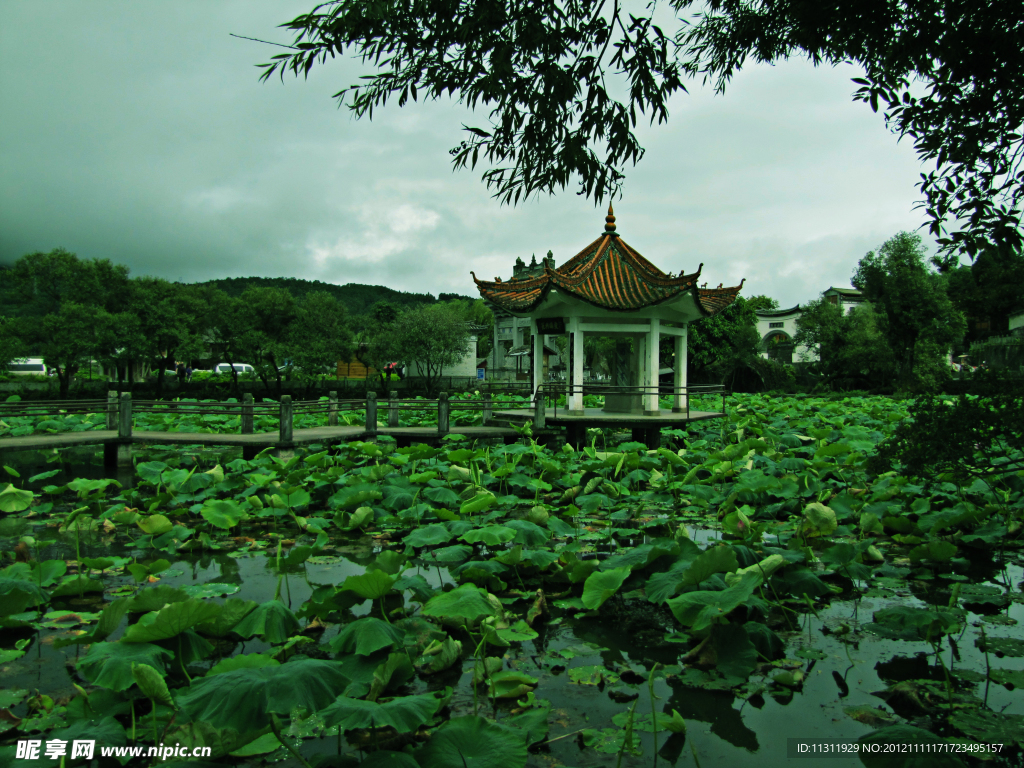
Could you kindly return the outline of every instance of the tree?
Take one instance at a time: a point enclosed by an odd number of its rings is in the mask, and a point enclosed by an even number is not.
[[[311,378],[329,371],[336,371],[338,361],[349,361],[353,352],[352,334],[348,326],[346,308],[327,292],[315,291],[307,294],[299,306],[288,332],[288,345],[293,361],[304,377]]]
[[[947,472],[960,480],[972,477],[990,478],[1024,471],[1024,396],[1019,381],[999,371],[981,371],[970,380],[950,382],[950,395],[921,395],[910,405],[908,418],[898,424],[892,435],[879,444],[877,452],[869,462],[869,470],[878,474],[891,470],[896,462],[902,466],[900,472],[912,476],[932,478],[938,473]]]
[[[469,332],[465,322],[453,307],[443,304],[404,310],[394,322],[381,326],[369,337],[363,360],[382,373],[385,365],[393,361],[408,367],[410,374],[415,372],[422,376],[428,395],[433,395],[445,367],[450,367],[461,361],[468,350]]]
[[[764,311],[777,310],[781,307],[776,299],[763,295],[754,295],[756,296],[747,297],[746,302],[756,311]]]
[[[963,313],[968,320],[967,341],[971,342],[983,339],[991,335],[1004,334],[1009,331],[1008,316],[1024,302],[1024,252],[1006,247],[993,246],[981,251],[970,266],[963,266],[933,258],[933,262],[947,277],[947,292],[955,307]]]
[[[17,328],[17,323],[15,319],[0,315],[0,370],[6,370],[12,360],[25,356],[24,344]]]
[[[266,287],[250,287],[242,294],[235,309],[241,332],[238,344],[240,351],[249,358],[265,387],[269,388],[269,378],[274,377],[279,397],[282,391],[281,367],[289,353],[287,342],[290,328],[296,317],[296,302],[290,293],[282,288]]]
[[[809,3],[798,0],[706,0],[694,24],[685,18],[695,0],[669,0],[678,27],[666,31],[653,18],[654,3],[636,16],[616,0],[607,15],[604,1],[517,3],[510,0],[472,0],[459,4],[430,0],[411,5],[375,5],[355,0],[324,2],[284,26],[296,32],[294,51],[272,57],[260,79],[288,71],[307,76],[314,65],[351,51],[376,70],[334,96],[358,118],[389,101],[454,96],[470,107],[490,107],[488,128],[463,126],[469,137],[452,150],[454,167],[475,167],[481,156],[491,165],[482,177],[504,204],[565,188],[572,181],[597,202],[620,191],[626,163],[636,164],[645,154],[634,133],[638,113],[652,122],[667,122],[669,98],[684,88],[686,77],[701,75],[721,92],[748,58],[765,64],[803,54],[815,64],[853,62],[866,72],[854,97],[877,110],[879,101],[888,106],[884,118],[895,134],[912,137],[921,160],[937,166],[920,184],[931,228],[945,250],[976,254],[984,242],[1021,246],[1020,205],[1024,192],[1020,127],[1024,121],[1024,53],[1020,41],[1024,20],[1017,0],[863,0],[857,3]],[[949,233],[945,225],[950,220],[962,228]]]
[[[819,378],[816,388],[831,389],[844,389],[867,385],[871,389],[890,386],[894,373],[893,355],[879,327],[881,318],[869,302],[865,302],[845,316],[840,308],[822,297],[805,305],[797,322],[797,332],[794,338],[794,345],[812,350],[816,359],[805,353],[811,374]]]
[[[47,366],[55,369],[59,384],[61,400],[69,396],[70,382],[83,364],[88,362],[98,349],[100,332],[111,324],[110,315],[98,307],[66,301],[60,305],[59,311],[49,313],[39,318],[20,317],[22,337],[40,352]]]
[[[894,356],[898,386],[907,391],[919,390],[924,382],[915,379],[915,367],[919,358],[929,352],[929,357],[948,354],[950,346],[964,335],[965,323],[963,317],[954,307],[946,294],[941,276],[927,269],[920,235],[902,231],[884,243],[877,253],[870,252],[860,260],[852,282],[879,311],[882,321],[880,327]]]
[[[751,352],[751,339],[755,347],[757,343],[756,335],[757,318],[755,308],[743,296],[737,296],[734,302],[718,314],[690,323],[688,342],[688,359],[691,368],[696,370],[729,367],[738,356],[742,357]]]

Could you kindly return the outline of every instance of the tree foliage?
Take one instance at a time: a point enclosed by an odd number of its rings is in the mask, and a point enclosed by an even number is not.
[[[954,393],[947,395],[926,395],[917,398],[908,410],[910,418],[900,423],[892,435],[881,443],[869,468],[879,473],[890,470],[895,462],[903,466],[902,472],[920,476],[933,476],[937,473],[948,472],[959,478],[996,476],[1024,470],[1024,396],[1019,379],[1008,378],[995,371],[981,371],[971,380],[952,383]]]
[[[990,247],[981,251],[970,267],[937,260],[936,266],[947,275],[947,288],[948,294],[955,307],[963,313],[968,320],[967,341],[981,340],[991,335],[1006,334],[1009,329],[1009,317],[1012,312],[1024,307],[1024,252],[1006,247]]]
[[[669,0],[674,30],[654,20],[655,4],[635,15],[616,0],[609,9],[604,1],[517,3],[506,0],[473,0],[460,4],[429,0],[412,5],[371,4],[361,0],[332,0],[282,26],[295,32],[294,52],[280,54],[262,66],[264,81],[276,72],[307,76],[315,64],[353,52],[372,72],[334,96],[358,118],[395,99],[400,107],[410,99],[454,96],[471,108],[489,108],[487,128],[462,126],[469,136],[451,151],[455,167],[475,167],[482,157],[490,167],[482,177],[502,202],[511,203],[578,182],[580,191],[597,202],[620,191],[625,164],[638,162],[644,154],[635,134],[638,117],[661,123],[668,119],[668,102],[689,77],[701,76],[721,91],[749,59],[766,64],[801,55],[816,64],[852,62],[866,72],[854,97],[876,109],[886,104],[885,119],[895,133],[913,138],[920,159],[937,170],[922,176],[921,189],[931,229],[945,249],[975,255],[987,241],[1020,247],[1020,205],[1024,192],[1020,127],[1024,124],[1024,19],[1015,0],[994,0],[981,4],[968,0],[869,0],[857,3],[807,3],[800,0],[709,0],[700,6],[694,24],[686,17],[695,6],[694,0]]]
[[[866,301],[845,316],[840,308],[822,297],[805,305],[798,321],[794,345],[808,348],[804,355],[812,375],[817,378],[816,388],[827,389],[869,388],[885,388],[891,385],[895,374],[893,355],[880,328],[881,318],[870,303]]]
[[[955,308],[946,293],[943,278],[927,269],[920,235],[902,231],[884,243],[877,253],[870,252],[860,260],[852,282],[878,310],[882,321],[880,327],[894,356],[898,385],[908,391],[919,389],[923,383],[914,377],[918,361],[948,354],[950,346],[962,337],[965,329],[964,317]]]
[[[713,316],[690,323],[688,334],[688,354],[689,366],[693,369],[710,369],[723,378],[731,378],[756,355],[759,338],[757,331],[756,304],[741,296],[737,296],[734,302],[721,312]]]

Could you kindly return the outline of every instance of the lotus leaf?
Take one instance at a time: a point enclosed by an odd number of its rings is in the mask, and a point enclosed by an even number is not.
[[[385,648],[401,648],[403,644],[405,633],[391,624],[373,617],[363,617],[349,624],[336,636],[330,642],[330,647],[333,653],[350,653],[354,652],[362,656],[367,656]]]
[[[591,610],[596,610],[605,602],[617,592],[631,572],[629,566],[602,571],[596,571],[586,578],[582,599],[584,606]]]
[[[429,741],[415,756],[421,768],[451,768],[456,765],[462,768],[524,768],[527,758],[526,740],[520,732],[476,716],[464,716],[448,721],[433,733]]]
[[[734,548],[725,545],[710,547],[692,561],[691,565],[682,575],[681,586],[697,586],[715,573],[725,573],[737,570],[739,566]]]
[[[271,724],[270,714],[288,715],[297,706],[310,713],[318,712],[336,699],[350,682],[335,662],[310,659],[301,659],[277,666],[243,669],[207,677],[195,681],[177,697],[178,704],[193,720],[206,722],[218,728],[229,728],[242,732],[261,729]]]
[[[492,493],[486,492],[480,492],[470,499],[462,503],[459,510],[460,514],[468,516],[472,516],[484,511],[492,506],[496,503],[496,498]]]
[[[238,502],[228,499],[206,501],[202,508],[200,513],[205,520],[218,528],[226,530],[236,526],[247,517],[247,512]]]
[[[145,534],[159,535],[171,531],[174,526],[170,519],[163,515],[155,514],[144,518],[138,521],[138,526]]]
[[[169,651],[154,644],[144,643],[121,643],[99,642],[91,645],[88,652],[78,661],[78,671],[88,682],[116,691],[127,690],[135,682],[132,673],[132,665],[142,663],[154,668],[159,672],[165,672],[164,658],[171,659],[174,655]]]
[[[134,680],[144,695],[156,703],[174,708],[174,703],[162,674],[153,667],[146,664],[133,663],[131,667],[131,673]]]
[[[943,634],[950,634],[958,630],[963,620],[963,612],[957,609],[947,609],[941,608],[929,609],[907,606],[898,606],[874,612],[874,623],[869,627],[877,634],[895,639],[938,641]]]
[[[494,615],[496,611],[486,597],[486,593],[469,582],[451,591],[439,594],[429,600],[424,606],[422,611],[423,615],[453,620],[457,623],[472,624],[484,617]]]
[[[232,631],[242,637],[260,636],[267,642],[273,645],[284,642],[299,629],[300,625],[294,613],[278,600],[271,600],[259,605],[247,614],[234,626]]]
[[[271,666],[277,666],[281,663],[272,657],[264,654],[242,654],[236,656],[223,659],[212,667],[207,674],[207,676],[226,673],[241,669],[253,669]]]
[[[319,715],[327,726],[337,726],[344,731],[376,727],[392,727],[399,733],[410,733],[431,720],[442,701],[432,693],[400,697],[384,704],[342,696],[322,710]]]
[[[506,526],[493,525],[469,531],[458,538],[470,544],[482,543],[489,547],[495,547],[512,540],[516,535],[516,531],[512,528]]]
[[[371,570],[361,575],[348,576],[340,589],[354,592],[365,599],[378,599],[389,593],[396,581],[395,577],[388,574],[381,570]]]
[[[402,540],[408,546],[417,547],[434,546],[446,543],[452,538],[452,535],[444,525],[438,524],[432,524],[415,529]]]
[[[700,591],[687,593],[666,601],[678,621],[696,631],[709,627],[714,621],[723,619],[733,610],[745,602],[752,596],[754,591],[762,582],[760,575],[755,573],[747,573],[742,577],[740,582],[722,591]]]
[[[259,605],[253,601],[232,598],[219,605],[220,611],[215,617],[197,624],[195,628],[198,632],[214,637],[224,637],[229,634],[240,621]]]
[[[173,637],[202,622],[210,620],[220,612],[220,607],[191,597],[187,601],[172,603],[157,611],[143,615],[137,623],[128,627],[122,641],[128,643],[147,643]]]
[[[8,482],[0,493],[0,511],[7,513],[11,513],[23,511],[29,507],[34,499],[34,495],[31,491],[18,489]]]
[[[411,661],[407,653],[391,653],[384,662],[374,670],[370,689],[367,699],[375,700],[384,692],[402,685],[414,676],[415,672]]]
[[[462,651],[462,643],[447,636],[443,642],[436,640],[432,641],[424,650],[420,658],[417,662],[417,666],[421,673],[429,674],[439,672],[449,668],[460,659]]]
[[[836,531],[838,524],[835,511],[819,502],[813,502],[804,509],[804,522],[801,528],[802,533],[806,536],[815,537],[830,535]]]

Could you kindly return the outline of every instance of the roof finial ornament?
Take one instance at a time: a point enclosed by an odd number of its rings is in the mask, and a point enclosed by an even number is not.
[[[615,218],[612,203],[609,204],[608,214],[606,217],[605,232],[608,234],[615,234],[616,232]]]

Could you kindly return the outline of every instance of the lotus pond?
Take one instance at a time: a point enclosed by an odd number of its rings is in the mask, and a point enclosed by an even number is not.
[[[57,758],[18,759],[16,742],[96,739],[99,763],[149,764],[153,757],[99,757],[99,746],[160,744],[209,747],[209,755],[187,764],[515,768],[551,766],[756,765],[786,763],[790,738],[937,744],[959,751],[862,759],[870,765],[1020,765],[1024,734],[1024,604],[1021,542],[1024,478],[1015,473],[990,482],[869,474],[864,463],[905,413],[905,404],[885,398],[817,399],[734,396],[727,418],[666,432],[658,451],[598,433],[586,450],[538,445],[527,435],[515,445],[473,445],[452,436],[439,448],[361,442],[283,457],[146,449],[129,476],[106,477],[93,454],[17,455],[0,490],[0,548],[7,550],[0,574],[0,764],[53,766]],[[82,428],[53,418],[50,425],[18,424],[15,429]],[[862,765],[861,757],[825,760],[829,766]],[[211,419],[194,429],[232,429]]]

